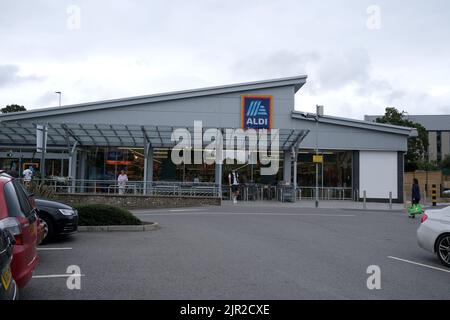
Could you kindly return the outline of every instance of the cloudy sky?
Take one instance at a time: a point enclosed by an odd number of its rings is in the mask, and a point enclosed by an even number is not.
[[[90,1],[18,0],[12,1],[0,0],[0,106],[14,103],[24,105],[29,109],[55,106],[59,103],[55,91],[63,91],[63,104],[67,104],[266,79],[304,74],[308,75],[308,83],[296,96],[296,110],[313,111],[316,104],[323,104],[327,114],[361,119],[364,114],[380,114],[388,106],[394,106],[411,114],[450,114],[450,0],[413,1],[401,0],[325,0],[321,1],[287,0],[182,0],[145,1],[141,0]]]

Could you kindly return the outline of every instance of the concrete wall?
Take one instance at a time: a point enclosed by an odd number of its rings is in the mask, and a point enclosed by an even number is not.
[[[53,196],[54,200],[63,202],[69,205],[100,204],[105,204],[130,209],[147,209],[164,208],[187,207],[209,206],[211,205],[216,206],[221,205],[221,198],[176,197],[129,195],[125,196],[117,195],[104,195],[82,194],[57,194]]]
[[[428,153],[429,159],[430,161],[434,161],[437,160],[437,133],[435,132],[428,132],[428,138],[429,142]]]
[[[429,143],[428,152],[429,160],[432,161],[436,161],[438,152],[437,151],[437,132],[435,131],[429,131],[428,134]],[[450,155],[450,132],[448,131],[442,131],[440,132],[441,136],[441,155],[442,159],[444,159],[446,155]]]

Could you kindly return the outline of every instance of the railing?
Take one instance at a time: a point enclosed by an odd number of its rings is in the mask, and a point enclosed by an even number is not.
[[[153,182],[133,181],[129,181],[123,185],[119,185],[117,181],[113,180],[73,180],[65,178],[54,178],[42,180],[34,179],[33,182],[40,184],[44,184],[52,189],[56,193],[66,193],[77,194],[81,193],[117,195],[142,195],[198,197],[217,197],[220,195],[219,188],[213,183],[208,183],[200,182],[198,183],[192,182],[159,181]]]
[[[272,200],[277,198],[277,186],[272,186],[260,184],[241,184],[239,187],[239,191],[241,200],[247,201],[266,200]],[[232,188],[225,184],[222,188],[222,199],[226,200],[230,200],[232,197]]]
[[[120,186],[116,180],[73,180],[66,178],[55,177],[42,180],[34,179],[33,182],[47,185],[56,193],[66,193],[77,194],[81,193],[118,195],[144,195],[167,196],[208,197],[222,197],[222,199],[229,200],[232,196],[231,188],[227,185],[223,185],[221,189],[215,183],[203,182],[197,182],[157,181],[150,182],[136,181],[128,181],[124,186]],[[316,188],[300,186],[296,188],[294,200],[294,189],[292,185],[279,185],[275,186],[260,184],[241,184],[239,187],[241,200],[247,201],[268,200],[277,200],[283,202],[290,202],[300,200],[311,200],[315,199]],[[347,200],[358,199],[358,195],[352,188],[338,187],[319,187],[319,200]]]
[[[318,187],[318,195],[319,200],[350,200],[357,199],[357,195],[352,188],[342,187]],[[301,200],[302,199],[316,199],[316,187],[297,187],[297,199]]]
[[[316,189],[315,187],[306,187],[300,186],[296,188],[295,199],[294,198],[294,189],[292,185],[281,185],[273,186],[258,184],[243,184],[239,186],[240,196],[241,200],[245,201],[262,200],[277,200],[283,202],[289,201],[290,202],[300,200],[311,200],[315,199]],[[357,192],[351,188],[341,187],[318,187],[319,196],[319,200],[353,200],[358,199]],[[232,194],[230,186],[222,186],[222,198],[226,200],[231,199]]]

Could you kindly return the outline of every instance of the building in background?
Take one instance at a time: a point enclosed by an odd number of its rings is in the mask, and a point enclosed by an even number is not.
[[[407,150],[408,137],[417,133],[414,129],[391,125],[332,116],[303,113],[294,110],[296,94],[306,82],[306,76],[285,78],[158,94],[95,102],[0,115],[0,169],[14,169],[20,172],[29,164],[39,166],[40,156],[36,151],[36,125],[43,124],[48,127],[48,141],[45,166],[46,176],[69,177],[72,182],[81,183],[83,192],[85,181],[100,181],[115,180],[121,168],[127,170],[130,181],[142,182],[144,186],[154,182],[190,182],[199,180],[203,182],[215,183],[219,188],[228,183],[226,177],[232,166],[220,165],[175,165],[171,160],[170,154],[174,146],[171,136],[174,129],[183,128],[191,130],[195,121],[202,121],[204,128],[231,129],[263,128],[280,130],[280,149],[276,152],[280,165],[280,171],[272,176],[261,175],[261,164],[239,168],[242,182],[257,183],[265,186],[298,185],[302,198],[312,196],[317,174],[321,198],[360,199],[365,193],[368,201],[389,201],[389,194],[395,202],[403,202],[403,182],[404,154]],[[322,156],[320,166],[314,163],[316,147]]]
[[[420,124],[425,127],[428,133],[429,146],[427,152],[428,160],[441,162],[440,161],[450,154],[450,115],[406,115],[407,119]],[[377,118],[383,117],[379,115],[366,115],[364,119],[366,121],[370,121],[375,122]]]

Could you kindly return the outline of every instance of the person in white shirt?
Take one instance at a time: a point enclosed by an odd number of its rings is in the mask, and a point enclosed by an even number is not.
[[[128,177],[124,170],[121,170],[121,171],[118,177],[118,182],[119,194],[123,195],[125,193],[126,185],[128,181]]]
[[[233,193],[233,203],[237,204],[237,198],[239,195],[239,177],[238,173],[234,170],[229,174],[228,178],[229,180],[229,186],[230,184],[232,195]]]
[[[33,174],[33,168],[32,166],[28,166],[30,167],[22,172],[24,173],[22,173],[24,182],[27,183],[31,182]]]

